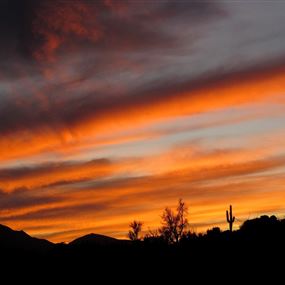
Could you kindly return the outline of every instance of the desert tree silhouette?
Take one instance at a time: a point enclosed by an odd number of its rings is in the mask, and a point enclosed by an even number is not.
[[[128,238],[133,241],[141,240],[139,236],[142,230],[142,225],[144,224],[140,221],[138,221],[134,220],[134,221],[130,223],[129,227],[131,228],[128,233]]]
[[[173,210],[168,207],[166,207],[162,215],[162,228],[160,229],[160,233],[163,238],[170,244],[174,243],[178,243],[186,232],[188,225],[189,225],[187,217],[188,215],[188,208],[185,203],[182,199],[179,199],[177,208],[175,213]]]

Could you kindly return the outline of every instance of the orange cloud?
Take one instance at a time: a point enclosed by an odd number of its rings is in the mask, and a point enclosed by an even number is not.
[[[59,189],[56,185],[44,191],[47,195],[61,199],[49,201],[45,204],[24,207],[16,209],[1,210],[1,220],[12,226],[22,225],[27,228],[41,226],[44,220],[44,225],[52,225],[42,230],[38,229],[33,231],[38,235],[57,241],[61,239],[68,240],[75,238],[77,234],[86,233],[91,230],[123,238],[131,217],[144,220],[148,227],[158,227],[160,222],[160,214],[163,208],[167,205],[173,206],[178,197],[182,197],[189,203],[192,226],[199,230],[206,229],[211,224],[226,226],[224,219],[224,210],[228,203],[234,203],[235,211],[240,220],[245,219],[249,212],[254,213],[264,210],[265,212],[276,211],[282,207],[284,178],[278,174],[274,174],[274,170],[285,165],[285,157],[260,159],[261,160],[228,162],[218,159],[220,153],[212,153],[215,162],[211,165],[195,163],[185,166],[180,170],[134,178],[113,178],[100,184],[87,183],[87,185],[78,183],[73,188],[72,181]],[[73,173],[89,172],[88,167],[85,171],[83,166],[77,165],[62,170],[58,173],[54,170],[50,172],[50,178],[44,170],[26,176],[26,182],[33,181],[33,177],[40,176],[36,183],[42,180],[49,180],[55,175],[55,180],[63,175],[70,179]],[[21,179],[16,179],[16,183],[21,183]],[[108,231],[108,225],[113,225]],[[35,192],[39,194],[40,189]],[[251,206],[252,201],[256,201]]]
[[[52,184],[72,181],[72,182],[89,179],[93,179],[97,178],[104,177],[111,174],[114,170],[112,165],[109,161],[105,160],[93,160],[93,161],[81,163],[77,163],[73,162],[69,163],[55,163],[38,165],[38,166],[22,168],[1,170],[0,173],[0,188],[1,188],[8,192],[18,188],[24,187],[29,189],[46,186]]]
[[[11,219],[2,218],[1,221],[15,228],[23,229],[27,228],[28,232],[40,237],[44,237],[56,242],[65,241],[69,241],[79,236],[92,232],[100,233],[122,238],[126,238],[126,234],[130,220],[134,218],[145,221],[145,231],[149,228],[154,229],[160,226],[160,216],[162,211],[165,206],[175,207],[177,200],[175,193],[162,199],[160,194],[141,197],[131,197],[127,199],[121,199],[124,203],[119,204],[117,200],[111,202],[111,206],[98,211],[95,206],[86,208],[78,212],[78,206],[71,207],[72,211],[68,205],[58,208],[45,208],[41,212],[31,213]],[[248,181],[235,184],[230,183],[223,186],[201,186],[196,189],[198,195],[188,194],[185,188],[183,192],[186,201],[189,206],[189,213],[190,227],[198,232],[203,231],[214,226],[220,226],[224,229],[228,228],[225,219],[225,211],[231,202],[234,206],[234,213],[237,218],[235,225],[236,228],[246,219],[255,217],[260,214],[282,213],[284,210],[284,189],[276,187],[267,182],[267,178],[263,177],[257,184],[256,181]],[[284,185],[284,178],[273,177],[279,185]],[[193,189],[194,185],[189,184],[188,189]],[[44,228],[39,228],[43,223],[47,226]],[[260,189],[268,189],[268,191],[260,191]],[[177,188],[180,195],[180,188]]]
[[[260,72],[241,77],[237,76],[229,79],[225,77],[224,81],[213,82],[208,84],[206,82],[203,86],[179,92],[175,91],[171,94],[157,94],[153,94],[152,98],[148,93],[147,99],[140,102],[131,100],[117,106],[104,109],[98,113],[88,114],[82,117],[84,112],[75,117],[73,121],[63,127],[60,122],[55,132],[47,125],[40,126],[35,129],[18,131],[0,139],[0,156],[2,160],[36,154],[55,151],[58,149],[62,149],[81,144],[87,138],[94,137],[96,147],[96,135],[109,135],[116,131],[128,130],[178,116],[195,114],[203,112],[208,112],[219,109],[232,107],[237,105],[255,103],[264,101],[277,102],[284,105],[284,99],[277,97],[285,91],[285,74],[283,68],[278,68],[274,70]],[[52,122],[56,125],[56,121]]]
[[[205,79],[204,83],[195,88],[188,86],[188,90],[179,91],[179,87],[171,93],[165,90],[158,94],[145,94],[149,100],[142,99],[140,102],[128,102],[123,106],[116,107],[105,110],[94,117],[90,116],[84,120],[75,122],[74,126],[78,134],[84,135],[85,132],[90,133],[90,131],[110,132],[115,130],[135,127],[164,119],[178,116],[189,115],[221,109],[240,105],[265,101],[277,101],[284,105],[284,100],[279,100],[278,95],[283,94],[285,87],[285,72],[284,68],[278,68],[272,70],[250,73],[243,75],[236,74],[232,77],[215,80],[209,83]]]

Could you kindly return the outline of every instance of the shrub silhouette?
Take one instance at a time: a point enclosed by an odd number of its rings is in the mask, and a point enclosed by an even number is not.
[[[162,222],[163,226],[160,230],[160,232],[163,238],[169,243],[178,243],[186,232],[186,230],[189,224],[188,221],[187,217],[188,213],[188,209],[185,203],[182,199],[179,199],[177,209],[176,208],[176,213],[170,209],[171,208],[166,207],[162,215]]]
[[[215,238],[220,236],[221,234],[221,229],[218,227],[214,227],[214,228],[207,230],[207,236],[211,238]]]
[[[261,216],[261,217],[250,220],[245,221],[240,228],[240,231],[245,235],[255,238],[257,237],[261,239],[265,237],[278,236],[279,231],[283,229],[281,227],[282,223],[275,217],[277,216],[272,216],[270,217],[266,215]]]
[[[139,236],[141,232],[143,223],[139,221],[134,220],[130,225],[129,225],[131,229],[129,230],[128,235],[129,239],[133,241],[139,240],[140,239]]]

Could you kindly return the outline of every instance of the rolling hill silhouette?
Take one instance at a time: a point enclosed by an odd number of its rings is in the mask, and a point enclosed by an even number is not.
[[[5,250],[9,250],[32,251],[42,253],[47,252],[53,248],[54,244],[51,242],[44,239],[40,239],[29,236],[28,234],[23,231],[16,231],[6,226],[0,224],[0,248],[2,251]]]
[[[121,274],[125,280],[130,272],[138,274],[143,269],[144,274],[156,273],[172,275],[190,270],[195,273],[201,270],[214,273],[220,270],[229,271],[241,268],[243,276],[250,274],[256,276],[252,266],[258,267],[258,274],[282,272],[280,266],[284,265],[281,261],[285,253],[285,220],[279,220],[275,217],[262,216],[258,218],[244,222],[239,230],[231,232],[214,228],[203,234],[190,233],[177,244],[167,244],[159,237],[146,238],[141,241],[120,240],[99,234],[89,234],[78,238],[67,244],[63,243],[55,244],[46,240],[32,237],[23,231],[15,231],[4,225],[0,225],[0,261],[2,272],[15,272],[24,272],[30,278],[30,271],[37,272],[47,277],[61,276],[72,280],[73,274],[81,277],[93,278],[104,272],[104,279],[115,274]],[[159,272],[159,268],[164,269]]]
[[[131,242],[127,240],[118,240],[118,239],[103,235],[91,233],[82,237],[80,237],[70,242],[69,245],[74,246],[112,246],[125,244],[129,244]]]
[[[12,229],[7,226],[0,224],[0,251],[7,251],[11,250],[15,252],[19,251],[20,254],[23,251],[27,252],[42,253],[47,253],[55,251],[60,248],[64,248],[67,250],[74,248],[89,247],[103,247],[105,248],[110,246],[113,247],[124,245],[131,245],[131,241],[127,240],[121,240],[111,237],[99,234],[95,234],[93,233],[85,235],[74,240],[67,244],[63,243],[56,244],[44,239],[40,239],[35,237],[32,237],[23,231],[17,231]]]
[[[235,244],[235,246],[246,246],[266,242],[266,247],[275,246],[280,243],[280,245],[284,245],[285,233],[285,219],[281,220],[277,219],[274,215],[270,217],[263,215],[261,217],[246,221],[241,225],[240,229],[233,232],[227,231],[222,231],[218,228],[214,228],[207,231],[207,233],[198,235],[194,233],[190,233],[183,238],[179,244],[179,247],[201,244],[205,244],[210,245],[214,242],[218,242],[224,245],[230,242]],[[127,240],[123,240],[99,234],[91,233],[75,239],[69,243],[65,244],[65,243],[56,244],[44,239],[32,237],[23,231],[17,231],[12,229],[7,226],[0,224],[0,249],[5,251],[10,250],[18,250],[31,251],[45,253],[56,250],[58,248],[65,248],[68,250],[74,248],[87,247],[113,247],[111,248],[124,246],[131,247],[156,247],[166,246],[164,241],[159,237],[146,237],[143,241],[134,242]],[[178,243],[174,246],[178,247]],[[169,247],[172,245],[166,245]]]

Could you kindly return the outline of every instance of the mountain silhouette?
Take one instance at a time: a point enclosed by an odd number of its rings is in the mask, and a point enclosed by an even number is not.
[[[63,243],[55,244],[43,239],[33,238],[23,231],[15,231],[5,225],[0,225],[0,251],[1,257],[0,261],[2,272],[10,270],[12,275],[20,270],[31,276],[31,269],[45,277],[61,276],[73,280],[74,274],[79,276],[93,279],[96,271],[96,276],[101,274],[106,278],[110,276],[116,276],[115,271],[125,279],[132,272],[139,273],[142,269],[146,272],[159,272],[158,267],[164,268],[162,272],[173,272],[179,274],[183,268],[185,273],[190,267],[193,273],[201,269],[205,272],[217,272],[222,269],[229,271],[242,265],[243,276],[250,274],[256,275],[252,269],[252,265],[258,266],[259,272],[270,274],[283,271],[278,267],[284,264],[280,261],[285,255],[285,219],[279,220],[274,216],[263,216],[258,218],[244,222],[240,229],[235,231],[223,231],[216,227],[203,234],[189,233],[183,237],[179,243],[169,244],[159,237],[152,237],[137,241],[121,240],[107,236],[93,233],[80,237],[67,244]]]
[[[12,249],[15,250],[30,251],[34,251],[40,253],[46,252],[53,248],[54,244],[51,242],[44,239],[40,239],[33,237],[29,236],[28,234],[23,231],[16,231],[6,226],[0,224],[0,249],[3,250],[8,250]]]
[[[69,245],[74,246],[80,245],[81,246],[89,246],[87,245],[94,246],[106,246],[115,245],[128,244],[131,242],[128,240],[118,240],[118,239],[103,235],[91,233],[91,234],[86,235],[78,238],[70,242]]]

